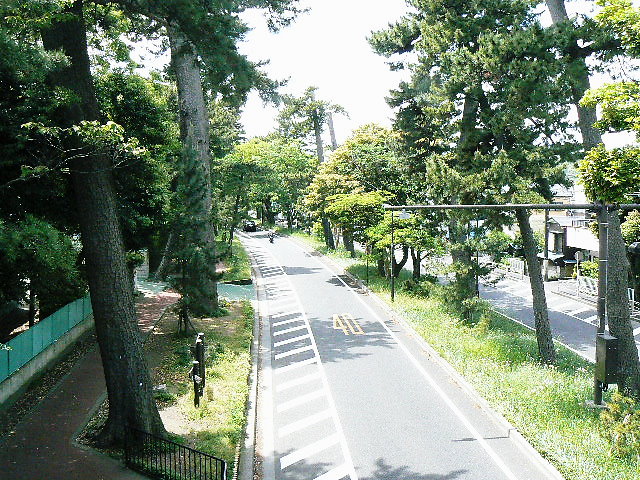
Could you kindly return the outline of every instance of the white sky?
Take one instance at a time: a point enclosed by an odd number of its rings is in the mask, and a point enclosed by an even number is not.
[[[318,86],[317,98],[344,106],[350,117],[338,116],[334,119],[336,134],[339,143],[349,136],[356,127],[373,122],[389,126],[394,113],[384,100],[390,90],[397,87],[400,81],[409,75],[405,72],[391,72],[384,57],[376,55],[366,41],[371,32],[384,28],[397,20],[409,10],[404,0],[302,0],[302,6],[312,8],[308,13],[302,15],[290,26],[275,34],[268,31],[260,11],[249,11],[243,17],[253,29],[239,49],[253,61],[270,60],[263,70],[273,79],[289,79],[289,84],[282,89],[283,93],[301,95],[308,86]],[[256,93],[252,93],[242,115],[242,121],[248,138],[269,134],[275,127],[276,107],[264,105]],[[579,13],[592,15],[595,8],[594,1],[579,0],[566,3],[569,16]],[[632,141],[632,136],[625,134],[606,134],[605,142],[610,148]],[[597,74],[592,79],[592,88],[610,80],[607,75]],[[547,12],[542,19],[543,23],[551,23]],[[328,133],[324,132],[325,142],[328,144]]]
[[[254,61],[271,60],[264,69],[272,79],[289,79],[288,85],[282,89],[283,93],[301,95],[308,86],[318,86],[317,98],[343,106],[351,118],[337,115],[334,119],[337,139],[339,143],[351,134],[352,130],[364,124],[374,122],[390,126],[393,113],[384,100],[390,89],[397,87],[402,77],[402,73],[390,72],[384,58],[374,54],[366,39],[372,31],[382,29],[402,16],[407,10],[405,0],[303,0],[302,5],[312,7],[311,11],[300,16],[294,23],[275,34],[269,32],[259,12],[250,12],[243,18],[255,29],[247,35],[246,42],[241,45],[241,51]],[[252,94],[244,110],[242,119],[248,137],[264,135],[274,130],[275,107],[265,106],[256,94]]]

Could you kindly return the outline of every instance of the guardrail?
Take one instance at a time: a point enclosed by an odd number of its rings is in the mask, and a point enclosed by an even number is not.
[[[225,461],[205,453],[141,430],[129,427],[125,436],[125,463],[127,467],[151,478],[165,480],[227,480],[227,466]]]

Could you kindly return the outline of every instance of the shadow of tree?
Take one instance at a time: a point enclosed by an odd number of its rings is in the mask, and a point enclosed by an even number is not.
[[[384,459],[378,459],[376,462],[376,469],[371,476],[364,477],[360,476],[360,480],[453,480],[468,472],[467,470],[455,470],[446,474],[426,473],[428,474],[413,472],[406,466],[397,467],[387,464]]]

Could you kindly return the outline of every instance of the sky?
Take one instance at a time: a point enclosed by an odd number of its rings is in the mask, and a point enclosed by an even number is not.
[[[240,47],[240,51],[254,61],[271,60],[263,69],[273,79],[289,79],[288,85],[281,92],[300,96],[309,85],[318,87],[316,98],[340,105],[348,112],[349,118],[339,115],[334,118],[337,139],[339,143],[348,137],[354,129],[364,124],[374,122],[390,126],[393,113],[384,100],[389,91],[397,86],[403,77],[402,73],[390,71],[384,58],[375,54],[366,40],[372,31],[382,29],[402,16],[408,10],[404,0],[303,0],[302,5],[313,9],[297,18],[296,22],[275,34],[269,32],[261,14],[255,11],[246,13],[243,17],[253,29]],[[274,118],[276,111],[275,107],[263,105],[257,94],[253,93],[244,109],[242,120],[248,138],[267,134],[275,128]]]
[[[270,60],[263,70],[273,79],[290,79],[280,92],[300,96],[309,85],[318,87],[317,98],[343,106],[350,117],[337,116],[334,120],[338,143],[342,142],[359,126],[373,122],[387,126],[391,125],[393,112],[384,99],[390,90],[396,88],[400,81],[408,77],[408,72],[391,72],[384,57],[375,54],[367,42],[367,37],[374,31],[382,29],[399,19],[409,10],[404,0],[301,0],[302,7],[309,7],[310,11],[298,17],[294,23],[277,33],[269,32],[261,12],[255,10],[247,12],[242,16],[252,29],[239,49],[253,61]],[[242,121],[248,138],[265,135],[274,130],[277,110],[273,105],[265,105],[254,91],[250,96],[242,114]],[[593,15],[594,1],[577,0],[565,3],[570,16],[576,13]],[[630,134],[606,134],[604,140],[608,147],[620,146],[634,140]],[[592,77],[592,88],[611,80],[607,75],[597,74]],[[550,24],[550,17],[545,11],[542,16],[542,24]],[[328,144],[328,131],[322,136]]]

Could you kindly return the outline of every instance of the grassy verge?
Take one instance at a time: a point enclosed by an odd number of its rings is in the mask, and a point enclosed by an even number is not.
[[[251,279],[251,270],[250,261],[248,255],[237,238],[234,238],[232,246],[232,253],[230,257],[223,259],[228,268],[224,273],[222,281],[227,282],[233,282],[249,280]]]
[[[534,333],[496,314],[487,315],[486,320],[473,325],[466,323],[448,309],[440,294],[438,287],[433,287],[430,297],[416,296],[398,289],[393,308],[407,320],[417,332],[459,372],[464,376],[489,403],[515,426],[541,454],[551,461],[568,480],[627,480],[640,479],[638,458],[619,458],[609,455],[612,445],[611,440],[599,433],[602,425],[598,412],[585,407],[585,401],[592,397],[593,379],[593,365],[558,344],[558,365],[554,367],[542,366],[537,360],[537,347]],[[388,280],[375,276],[374,270],[370,270],[370,288],[384,300],[390,302]],[[336,257],[329,255],[359,278],[365,279],[365,266],[340,254]],[[298,233],[296,237],[315,247],[320,242]]]
[[[242,437],[245,420],[245,408],[248,391],[247,379],[251,368],[250,347],[252,338],[253,310],[249,302],[238,302],[227,305],[229,313],[226,317],[193,319],[196,330],[205,333],[206,350],[206,388],[198,408],[194,407],[192,385],[187,376],[192,360],[189,348],[194,339],[192,335],[186,337],[175,333],[177,318],[175,314],[167,314],[148,341],[149,355],[157,360],[153,375],[154,385],[166,384],[166,389],[156,394],[165,427],[182,442],[194,448],[223,459],[229,464],[229,479],[233,473],[236,449]]]

